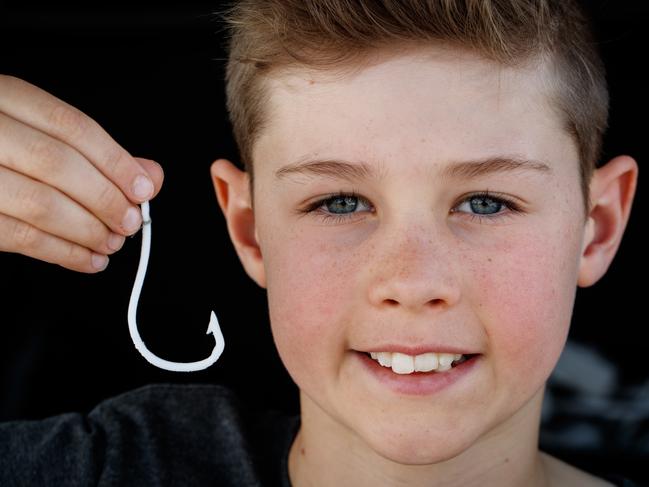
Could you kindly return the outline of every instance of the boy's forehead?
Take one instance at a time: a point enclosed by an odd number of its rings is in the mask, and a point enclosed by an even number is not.
[[[406,50],[382,51],[360,58],[356,64],[348,64],[325,69],[293,65],[273,71],[266,79],[271,101],[280,105],[285,97],[295,100],[295,96],[313,99],[344,95],[345,91],[360,103],[364,99],[363,94],[381,89],[396,96],[406,94],[405,100],[418,98],[427,87],[436,91],[441,99],[459,91],[468,96],[499,97],[502,101],[515,98],[529,102],[545,102],[552,89],[552,77],[549,63],[531,59],[515,67],[495,62],[466,49],[446,47],[422,46]]]
[[[317,155],[364,160],[373,155],[380,159],[414,151],[434,151],[436,158],[454,160],[469,158],[478,159],[507,154],[532,159],[557,158],[559,150],[566,157],[564,144],[575,145],[564,130],[558,114],[552,109],[547,69],[535,69],[530,63],[519,68],[507,67],[463,51],[452,52],[429,50],[392,55],[363,69],[349,72],[338,70],[325,71],[295,67],[274,74],[268,81],[268,103],[266,112],[270,115],[253,151],[253,159],[264,158],[285,163]]]

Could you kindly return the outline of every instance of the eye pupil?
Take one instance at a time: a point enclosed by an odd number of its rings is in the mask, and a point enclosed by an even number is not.
[[[497,213],[500,208],[502,204],[494,199],[486,197],[473,197],[470,202],[472,210],[480,214],[486,214]]]
[[[347,211],[352,211],[356,208],[357,204],[356,197],[336,197],[331,199],[327,206],[329,211],[333,213],[344,213]]]

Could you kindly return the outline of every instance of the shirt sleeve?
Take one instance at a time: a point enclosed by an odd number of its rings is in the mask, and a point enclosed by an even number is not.
[[[213,385],[190,385],[156,384],[131,391],[102,402],[88,414],[69,413],[37,421],[16,421],[0,424],[0,486],[58,486],[139,486],[194,486],[198,485],[243,486],[280,485],[275,482],[268,484],[259,478],[265,455],[254,446],[268,442],[250,434],[250,419],[243,415],[244,407],[229,389]]]
[[[105,436],[101,428],[92,421],[80,414],[65,414],[38,421],[17,421],[0,424],[0,485],[25,486],[50,486],[58,485],[81,486],[97,485],[100,465],[104,450]]]

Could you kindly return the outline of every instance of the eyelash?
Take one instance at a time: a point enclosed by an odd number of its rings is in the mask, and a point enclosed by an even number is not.
[[[484,191],[467,195],[452,211],[456,213],[455,209],[463,203],[476,198],[488,199],[508,209],[505,213],[501,212],[489,215],[483,215],[472,213],[464,213],[473,221],[477,221],[480,223],[490,223],[497,219],[505,218],[511,216],[515,213],[521,213],[522,210],[515,202],[499,193],[493,193],[488,191]],[[334,223],[342,223],[347,221],[357,213],[335,214],[320,210],[327,203],[340,198],[354,198],[368,203],[370,202],[353,191],[347,193],[343,192],[339,192],[316,201],[310,204],[299,213],[308,214],[314,213],[324,221]]]

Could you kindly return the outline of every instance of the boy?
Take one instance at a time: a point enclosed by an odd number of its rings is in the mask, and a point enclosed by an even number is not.
[[[285,484],[295,485],[608,485],[537,450],[537,438],[544,385],[565,343],[576,287],[593,285],[606,271],[618,247],[629,216],[637,180],[638,166],[630,156],[617,157],[595,170],[606,125],[608,102],[603,70],[582,15],[572,2],[383,1],[240,1],[228,15],[232,36],[228,73],[228,104],[245,171],[222,159],[211,167],[217,198],[227,220],[229,234],[247,274],[268,292],[271,326],[280,357],[300,389],[300,429],[250,420],[227,391],[202,387],[147,389],[102,404],[86,419],[76,416],[0,426],[1,469],[7,480],[75,478],[91,483],[124,484],[229,482],[233,485]],[[89,272],[91,257],[110,253],[109,228],[118,246],[141,222],[129,228],[119,220],[129,203],[150,199],[161,186],[161,171],[148,161],[134,162],[89,121],[15,79],[1,80],[14,95],[0,111],[10,114],[5,124],[38,147],[53,147],[46,133],[76,149],[78,164],[57,182],[12,146],[11,170],[0,173],[7,188],[33,185],[23,174],[65,191],[69,213],[86,224],[64,236],[46,211],[39,217],[4,200],[0,247]],[[88,177],[97,186],[86,194],[73,183],[79,167],[100,169]],[[137,173],[153,178],[149,191],[135,196],[128,186]],[[205,403],[188,418],[182,414],[183,401]],[[59,152],[43,150],[42,156],[64,164]],[[199,457],[194,443],[219,455]],[[91,194],[117,195],[98,202]],[[41,113],[59,113],[54,124]],[[206,411],[219,413],[213,424]]]

